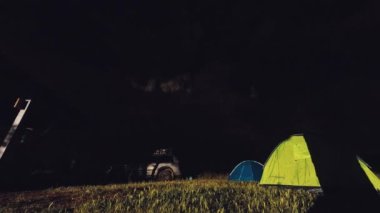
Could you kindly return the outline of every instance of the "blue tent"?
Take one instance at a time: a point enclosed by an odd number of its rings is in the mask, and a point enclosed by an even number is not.
[[[261,163],[251,160],[247,160],[240,163],[234,168],[230,174],[228,179],[234,181],[260,181],[262,174],[263,170],[263,166]]]

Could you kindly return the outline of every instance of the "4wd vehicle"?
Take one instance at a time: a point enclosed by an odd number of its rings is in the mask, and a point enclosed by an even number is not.
[[[146,167],[146,177],[150,179],[153,179],[161,181],[172,180],[176,178],[181,176],[178,159],[173,154],[171,150],[169,149],[158,149],[160,150],[156,150],[153,154],[152,157]]]
[[[122,182],[127,181],[150,180],[165,181],[173,180],[181,176],[180,168],[178,159],[173,153],[171,149],[159,149],[155,150],[151,156],[143,162],[137,163],[117,165],[113,165],[109,167],[106,171],[107,181],[120,181]]]

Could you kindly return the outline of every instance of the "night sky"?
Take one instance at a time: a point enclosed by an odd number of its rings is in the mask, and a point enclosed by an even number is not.
[[[273,148],[282,140],[295,133],[306,132],[333,139],[315,144],[328,149],[332,147],[339,153],[357,153],[369,162],[375,170],[380,171],[379,132],[380,113],[379,54],[379,3],[375,1],[249,1],[216,1],[212,0],[192,1],[123,0],[107,1],[66,0],[12,1],[0,2],[0,92],[2,121],[11,119],[11,105],[18,96],[32,98],[33,102],[23,125],[34,129],[31,143],[27,147],[23,158],[34,159],[34,165],[41,163],[64,168],[71,159],[77,159],[84,165],[95,165],[133,161],[161,147],[173,147],[188,175],[203,172],[228,172],[240,161],[250,159],[264,163]],[[1,122],[2,135],[10,122]],[[20,164],[24,161],[11,161]]]

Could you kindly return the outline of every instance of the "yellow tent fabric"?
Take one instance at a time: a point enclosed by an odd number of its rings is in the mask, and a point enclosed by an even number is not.
[[[362,159],[358,157],[358,160],[361,167],[364,171],[372,184],[377,191],[380,191],[380,180],[370,169],[367,165]]]
[[[278,145],[276,149],[272,153],[265,164],[265,165],[262,177],[259,184],[272,185],[280,185],[314,187],[320,187],[320,185],[306,142],[302,135],[294,135],[287,140]]]
[[[320,187],[320,185],[310,153],[303,135],[294,135],[278,145],[271,154],[264,166],[262,177],[260,181],[260,185],[285,185],[290,186],[313,187]],[[362,159],[358,158],[359,164],[366,174],[376,190],[380,191],[380,180],[370,169]]]

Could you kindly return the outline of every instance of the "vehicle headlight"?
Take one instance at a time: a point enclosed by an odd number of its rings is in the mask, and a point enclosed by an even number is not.
[[[156,164],[157,163],[152,163],[148,165],[147,168],[148,171],[151,171],[155,168]]]

